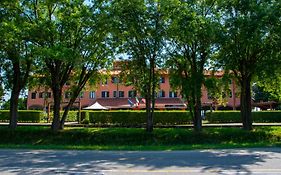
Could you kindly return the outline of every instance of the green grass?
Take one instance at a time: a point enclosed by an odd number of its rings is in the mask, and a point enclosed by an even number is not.
[[[281,146],[281,127],[256,127],[253,131],[249,132],[243,130],[239,128],[204,128],[201,133],[196,133],[191,129],[183,129],[171,128],[155,129],[153,133],[146,133],[144,129],[132,128],[68,128],[55,134],[47,127],[23,126],[19,126],[14,132],[4,127],[0,127],[0,132],[1,136],[0,143],[0,148],[20,148],[43,149],[59,149],[104,150],[179,150],[202,149],[250,147]]]

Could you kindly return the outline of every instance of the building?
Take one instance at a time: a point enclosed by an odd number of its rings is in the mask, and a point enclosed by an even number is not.
[[[78,102],[74,104],[74,108],[78,108],[80,102],[81,108],[87,107],[97,102],[103,106],[109,109],[130,109],[132,108],[128,101],[132,102],[133,104],[137,104],[137,101],[139,101],[138,106],[133,107],[133,109],[140,109],[145,108],[145,104],[143,100],[136,92],[132,86],[126,86],[118,81],[118,76],[121,71],[120,66],[120,62],[116,62],[114,65],[114,69],[110,71],[110,77],[103,81],[98,84],[96,88],[90,89],[81,93],[80,97],[76,101]],[[160,78],[159,82],[160,90],[157,94],[155,109],[185,109],[186,105],[177,91],[173,91],[169,83],[169,76],[167,71],[163,71]],[[48,104],[52,104],[52,94],[50,90],[45,88],[37,88],[28,90],[27,109],[42,109],[47,108]],[[240,101],[236,94],[235,89],[235,84],[233,80],[230,86],[231,90],[231,94],[227,101],[225,108],[230,109],[234,109],[240,106]],[[215,105],[212,99],[208,95],[206,87],[202,87],[202,107],[209,107]],[[66,90],[69,88],[66,84],[63,94],[63,102],[62,106],[66,104],[70,97],[70,93]],[[224,74],[222,72],[218,72],[215,76],[220,77]],[[207,72],[205,76],[210,76]]]

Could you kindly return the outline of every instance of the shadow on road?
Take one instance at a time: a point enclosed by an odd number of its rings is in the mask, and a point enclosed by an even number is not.
[[[248,150],[225,150],[221,151],[217,150],[209,151],[186,151],[158,152],[150,151],[140,152],[116,151],[77,151],[27,150],[0,150],[0,172],[7,172],[15,174],[77,174],[78,171],[80,175],[84,173],[98,174],[103,171],[115,170],[114,171],[129,169],[162,170],[169,169],[200,169],[201,172],[207,172],[214,171],[218,174],[223,174],[223,171],[228,170],[236,172],[243,172],[247,174],[251,173],[249,166],[258,166],[266,161],[266,159],[271,159],[275,157],[275,153],[280,154],[280,149],[264,149],[258,152],[252,149]]]

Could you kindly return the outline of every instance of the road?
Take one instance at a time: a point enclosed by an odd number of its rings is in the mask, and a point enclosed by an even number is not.
[[[116,175],[133,174],[139,175],[162,174],[173,174],[177,175],[182,174],[258,174],[281,174],[281,148],[260,148],[258,149],[236,149],[214,150],[182,151],[73,151],[41,150],[14,150],[0,149],[0,174],[65,174],[78,175],[82,174],[105,175]]]

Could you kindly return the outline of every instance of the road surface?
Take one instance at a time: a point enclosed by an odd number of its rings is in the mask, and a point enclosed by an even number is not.
[[[136,175],[167,174],[173,174],[177,175],[184,174],[258,174],[281,174],[281,148],[260,148],[258,149],[235,149],[213,150],[183,151],[76,151],[38,150],[18,150],[0,149],[0,174],[61,174],[82,175],[86,174],[101,175],[117,175],[132,174]]]

